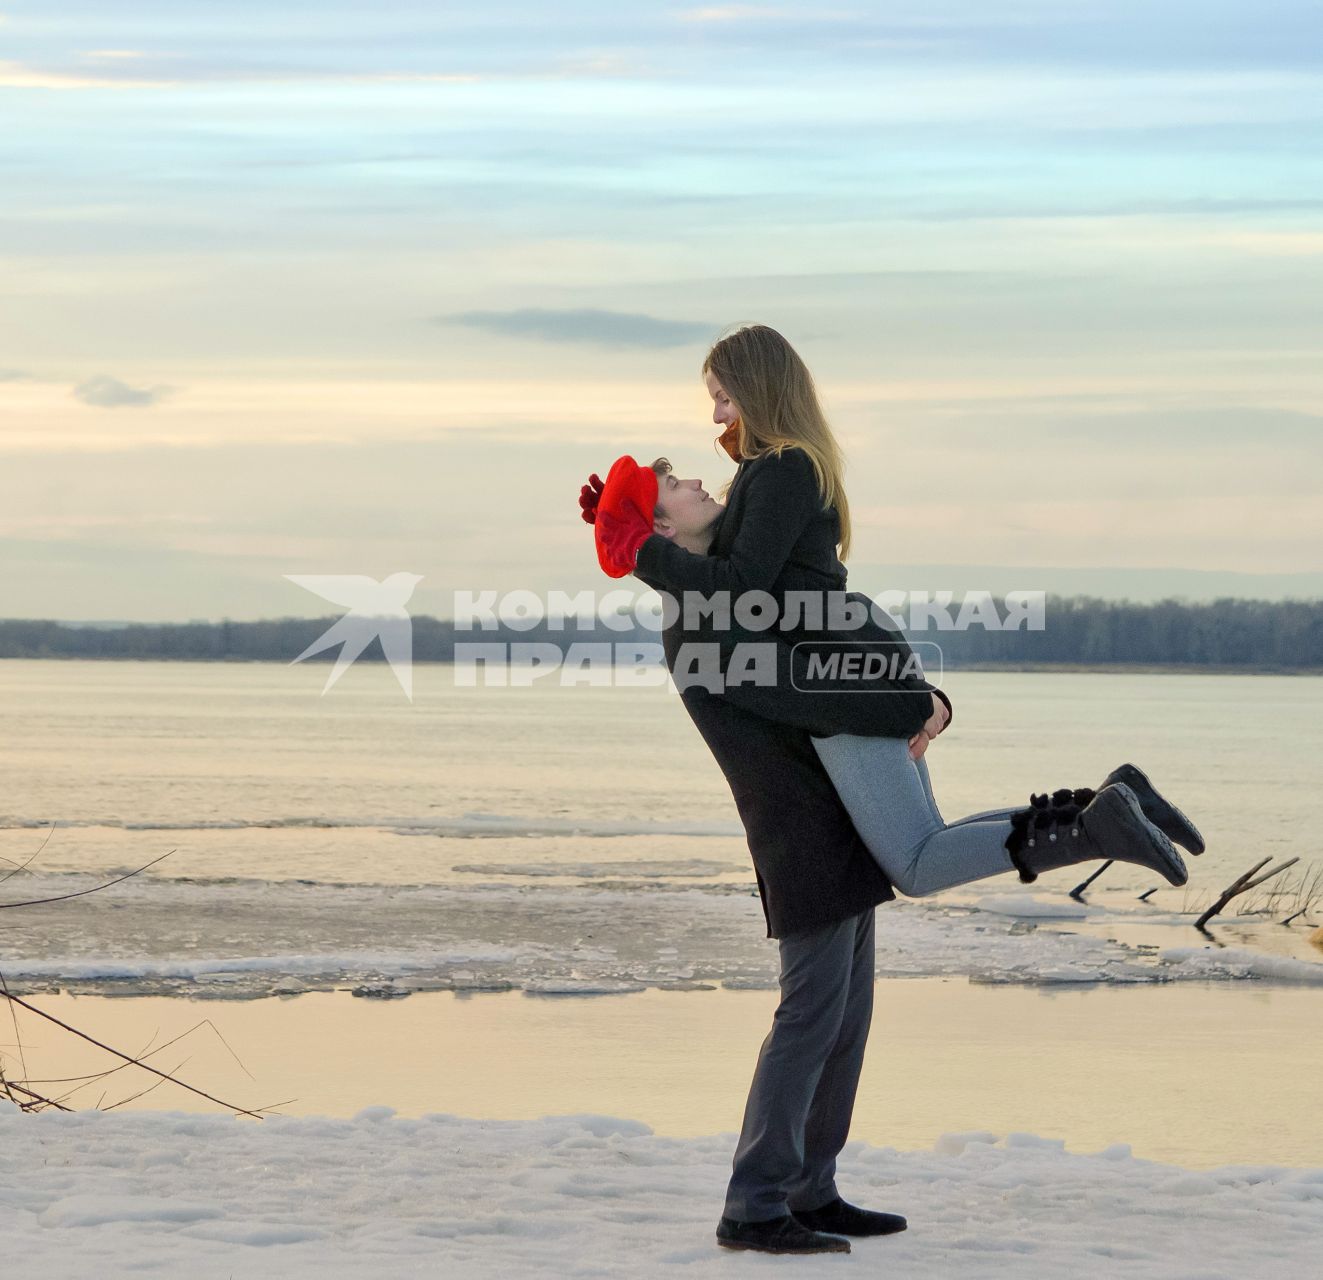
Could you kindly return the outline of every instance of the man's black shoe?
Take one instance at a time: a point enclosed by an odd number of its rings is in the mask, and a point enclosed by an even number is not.
[[[850,1252],[851,1247],[848,1240],[811,1229],[803,1225],[791,1214],[766,1221],[742,1222],[723,1216],[716,1230],[717,1241],[723,1248],[757,1250],[772,1253],[789,1253]]]
[[[899,1215],[862,1209],[837,1199],[815,1210],[793,1211],[793,1216],[801,1223],[812,1230],[850,1236],[870,1236],[896,1233],[907,1229],[907,1220]]]

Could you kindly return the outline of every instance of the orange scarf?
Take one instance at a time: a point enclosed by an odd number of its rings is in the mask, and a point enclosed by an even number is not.
[[[732,460],[738,463],[743,459],[740,451],[738,438],[739,434],[739,420],[729,425],[720,436],[716,438],[716,443],[722,447]]]

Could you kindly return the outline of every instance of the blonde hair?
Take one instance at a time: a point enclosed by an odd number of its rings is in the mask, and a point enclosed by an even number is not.
[[[819,402],[812,374],[787,340],[776,329],[757,324],[742,327],[715,342],[704,361],[701,375],[711,372],[739,410],[737,438],[741,455],[748,460],[793,447],[803,449],[812,462],[824,507],[835,507],[838,518],[838,556],[844,562],[849,552],[851,533],[849,509],[843,483],[844,459]]]

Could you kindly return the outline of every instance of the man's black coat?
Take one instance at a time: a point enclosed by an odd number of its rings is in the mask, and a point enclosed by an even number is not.
[[[776,641],[780,652],[777,686],[733,685],[716,694],[696,684],[682,689],[684,705],[726,776],[745,828],[767,925],[771,939],[834,922],[896,897],[892,887],[858,835],[812,745],[811,737],[842,733],[912,737],[932,714],[934,688],[920,677],[872,684],[872,693],[838,685],[835,691],[805,692],[790,683],[789,649],[797,640],[898,641],[899,635],[874,623],[845,633],[795,630],[716,635],[707,628],[684,631],[682,616],[662,634],[667,663],[673,673],[685,643],[718,641],[728,657],[733,640]],[[801,449],[792,448],[741,463],[708,556],[696,556],[657,534],[641,546],[635,572],[648,585],[682,599],[685,593],[768,591],[782,607],[787,592],[844,591],[846,572],[836,555],[838,524],[835,509],[823,507],[811,461]]]

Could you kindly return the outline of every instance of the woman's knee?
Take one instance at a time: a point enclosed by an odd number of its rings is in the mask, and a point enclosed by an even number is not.
[[[896,864],[895,874],[888,873],[888,877],[894,889],[907,898],[921,898],[934,895],[941,887],[932,883],[930,878],[924,874],[923,855],[926,839],[918,848]]]

